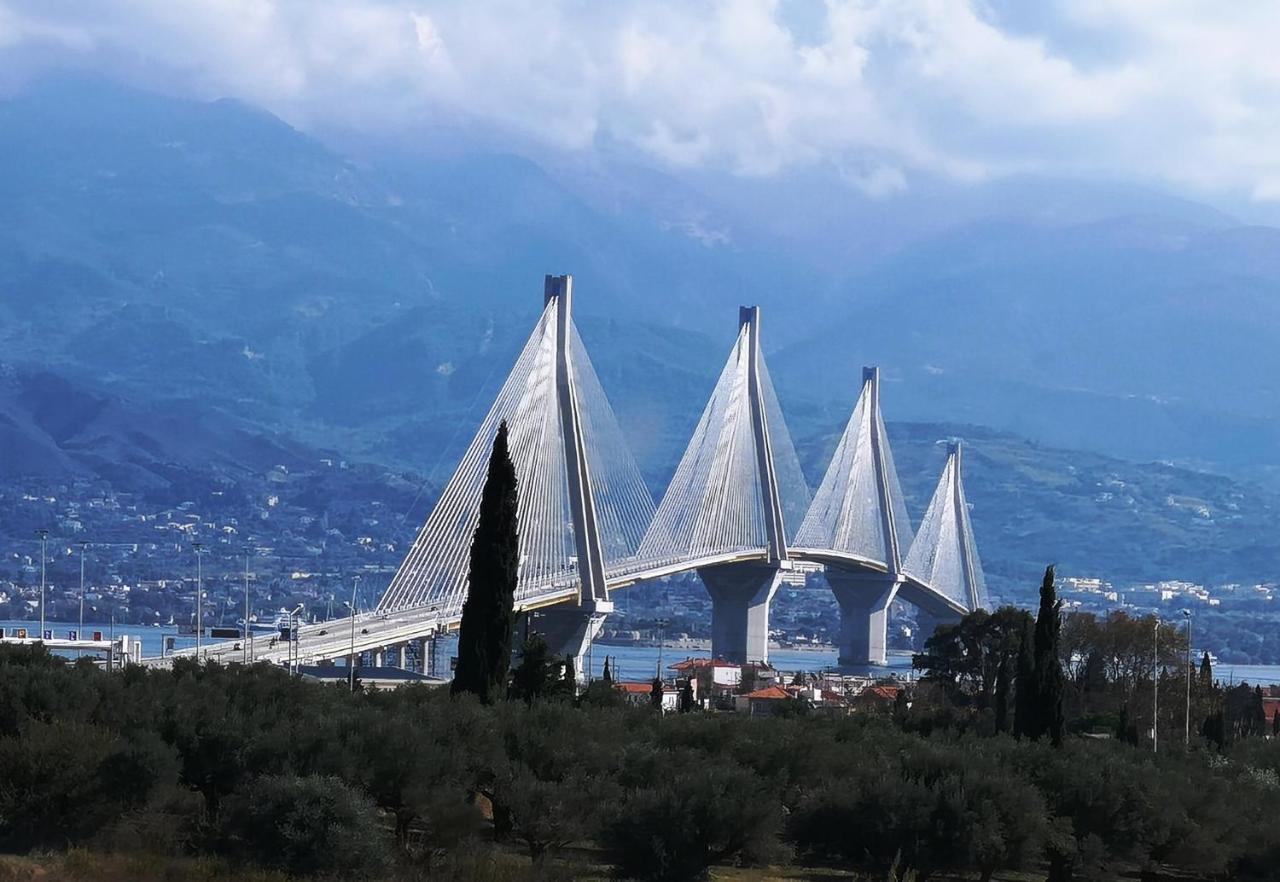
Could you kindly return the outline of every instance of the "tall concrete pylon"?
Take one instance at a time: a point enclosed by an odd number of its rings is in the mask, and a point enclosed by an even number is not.
[[[914,580],[928,585],[955,605],[969,611],[988,607],[989,599],[972,527],[962,476],[963,457],[961,441],[953,441],[948,444],[947,458],[938,483],[903,565],[903,572]]]
[[[902,569],[903,551],[911,543],[911,529],[880,410],[878,367],[864,367],[859,398],[822,483],[810,507],[796,540],[796,546],[834,551],[825,570],[841,611],[839,663],[846,666],[883,665],[887,660],[887,633],[889,609],[903,582]]]
[[[604,556],[575,379],[570,332],[572,325],[572,275],[546,275],[544,285],[544,304],[555,304],[555,383],[567,480],[568,499],[580,584],[577,605],[557,605],[542,612],[538,628],[556,654],[573,657],[579,679],[589,678],[584,664],[589,648],[613,608],[609,597],[604,568]]]
[[[739,663],[768,662],[769,606],[781,581],[782,570],[789,567],[786,530],[766,406],[763,364],[760,351],[760,307],[740,307],[739,316],[740,347],[737,354],[745,371],[745,407],[734,411],[739,419],[748,418],[755,456],[755,478],[762,508],[766,557],[765,561],[735,562],[699,568],[698,572],[712,600],[712,652],[714,656]]]

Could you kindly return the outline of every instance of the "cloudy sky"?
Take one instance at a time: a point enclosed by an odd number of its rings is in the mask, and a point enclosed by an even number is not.
[[[763,176],[812,164],[827,164],[864,193],[888,198],[923,173],[965,182],[1024,172],[1119,178],[1217,202],[1275,209],[1280,200],[1280,3],[1264,0],[1207,3],[1184,0],[1079,0],[1063,3],[1005,0],[742,0],[669,2],[342,0],[0,0],[0,87],[11,89],[50,67],[101,70],[140,84],[205,98],[231,96],[265,107],[304,129],[362,128],[393,137],[428,125],[460,124],[576,152],[619,143],[662,164]]]

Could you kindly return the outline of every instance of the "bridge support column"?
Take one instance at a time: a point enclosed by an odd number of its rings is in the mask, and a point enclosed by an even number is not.
[[[575,673],[579,683],[586,683],[589,678],[587,655],[594,640],[601,630],[608,614],[613,611],[613,603],[609,601],[589,601],[585,600],[579,605],[564,604],[541,610],[535,622],[537,631],[546,639],[553,655],[562,659],[567,656],[573,659]]]
[[[395,667],[402,670],[407,669],[407,644],[403,643],[392,648]]]
[[[726,564],[699,569],[698,573],[712,600],[712,655],[736,663],[768,662],[769,606],[781,580],[781,568],[775,564]]]
[[[379,668],[384,667],[385,657],[385,651],[383,648],[379,648],[373,651],[372,667]]]
[[[432,674],[431,665],[431,651],[433,644],[432,639],[427,637],[418,638],[418,656],[420,668],[420,672],[425,676],[429,676]]]
[[[840,608],[841,620],[838,663],[843,666],[885,665],[887,661],[889,609],[902,583],[900,577],[889,574],[869,573],[854,573],[828,568],[826,575]]]

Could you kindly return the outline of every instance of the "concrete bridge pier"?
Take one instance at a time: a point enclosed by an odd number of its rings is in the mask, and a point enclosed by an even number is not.
[[[572,657],[576,676],[579,683],[586,683],[589,677],[587,658],[591,645],[602,629],[608,614],[613,611],[613,602],[604,600],[585,600],[579,604],[563,604],[550,607],[539,611],[535,623],[536,630],[543,635],[549,646],[553,655],[559,658]]]
[[[402,643],[392,647],[393,664],[397,668],[403,670],[407,669],[407,643]]]
[[[901,577],[891,574],[850,572],[828,567],[826,575],[840,608],[841,620],[838,663],[843,666],[883,665],[887,663],[889,609],[902,584]]]
[[[432,675],[432,656],[433,642],[432,638],[426,637],[418,638],[418,656],[420,667],[420,671],[424,676],[428,676]]]
[[[769,605],[781,581],[781,567],[776,564],[726,564],[698,569],[698,573],[712,600],[712,656],[736,663],[768,662]]]

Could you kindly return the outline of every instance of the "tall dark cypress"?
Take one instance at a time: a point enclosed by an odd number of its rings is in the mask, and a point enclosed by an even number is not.
[[[473,693],[485,704],[500,699],[506,694],[515,619],[514,602],[519,560],[518,535],[518,494],[516,473],[508,450],[508,429],[504,420],[494,440],[481,502],[480,515],[470,551],[469,589],[462,613],[458,644],[458,663],[451,689],[452,694]]]
[[[1212,665],[1209,652],[1205,651],[1203,654],[1199,674],[1201,688],[1208,690],[1213,686]]]
[[[1036,717],[1038,706],[1036,697],[1037,679],[1035,673],[1034,640],[1033,621],[1027,617],[1019,644],[1015,685],[1015,702],[1014,733],[1016,737],[1035,737],[1040,728]]]
[[[1046,569],[1040,592],[1040,605],[1035,626],[1035,655],[1036,699],[1038,707],[1036,712],[1037,730],[1030,735],[1035,739],[1048,734],[1055,747],[1061,745],[1064,731],[1063,697],[1064,693],[1064,677],[1059,656],[1059,643],[1061,623],[1061,602],[1056,596],[1054,567],[1050,565]]]

